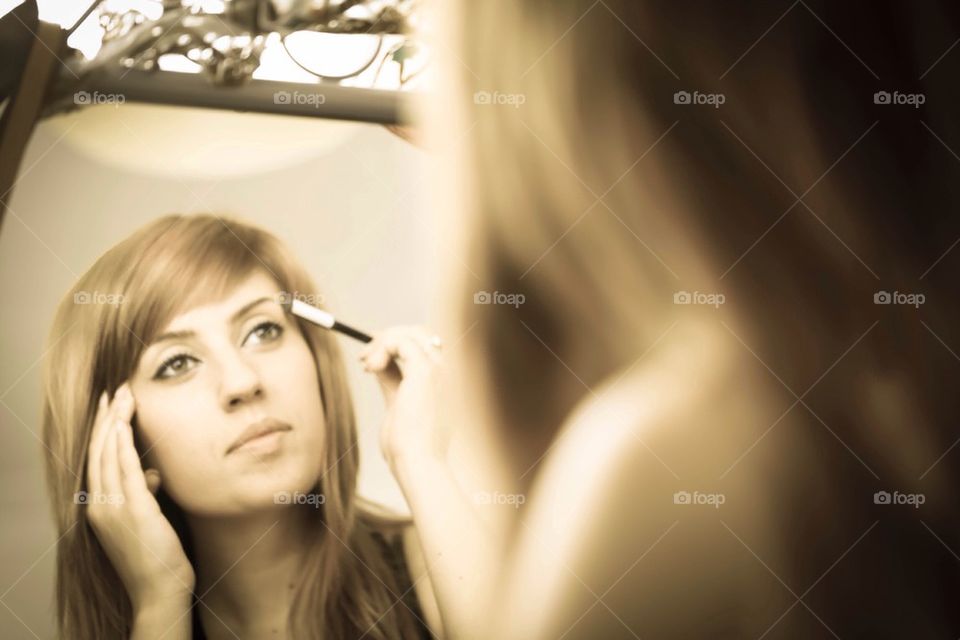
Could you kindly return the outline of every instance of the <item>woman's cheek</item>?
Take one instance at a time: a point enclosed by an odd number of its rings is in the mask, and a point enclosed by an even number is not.
[[[198,489],[214,475],[219,461],[213,459],[214,443],[203,439],[204,430],[196,428],[196,420],[179,412],[152,412],[148,406],[139,419],[146,454],[142,459],[144,469],[151,467],[160,471],[162,487],[176,502],[181,503],[197,493]]]
[[[172,434],[168,434],[155,446],[162,475],[167,470],[166,484],[171,486],[183,484],[183,480],[189,480],[202,461],[197,459],[197,450],[195,444],[176,437]]]

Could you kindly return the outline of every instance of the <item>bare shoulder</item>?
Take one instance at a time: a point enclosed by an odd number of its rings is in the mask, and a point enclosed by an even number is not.
[[[527,500],[528,509],[514,545],[513,561],[501,590],[504,616],[512,625],[501,637],[528,638],[623,636],[635,621],[659,617],[671,625],[683,619],[666,620],[662,613],[694,595],[698,583],[676,569],[680,566],[697,566],[702,578],[717,570],[715,559],[730,555],[718,552],[718,545],[737,544],[725,531],[715,509],[678,509],[675,494],[696,489],[709,492],[724,466],[737,456],[730,435],[739,423],[737,408],[723,402],[730,395],[723,389],[731,378],[698,379],[681,364],[672,372],[669,362],[655,368],[655,375],[625,375],[596,390],[571,414],[544,460]],[[686,554],[684,563],[678,562],[680,553]],[[705,596],[703,606],[714,606]]]

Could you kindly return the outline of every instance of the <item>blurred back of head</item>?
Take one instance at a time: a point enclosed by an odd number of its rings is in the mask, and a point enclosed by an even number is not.
[[[864,633],[929,635],[960,630],[944,593],[957,593],[960,535],[954,505],[958,476],[954,449],[959,405],[950,388],[960,369],[960,310],[955,291],[960,262],[957,218],[960,135],[954,79],[960,66],[960,50],[948,51],[960,28],[960,7],[946,2],[745,3],[619,1],[583,2],[459,2],[455,14],[458,123],[469,130],[455,143],[465,176],[459,201],[470,216],[463,259],[473,273],[462,281],[459,317],[475,367],[476,400],[519,472],[536,463],[574,407],[604,380],[640,359],[675,322],[722,322],[744,359],[764,372],[742,383],[742,395],[790,414],[788,440],[764,440],[748,467],[759,473],[770,510],[765,519],[777,573],[800,594],[876,520],[882,521],[826,582],[804,599],[844,638]],[[923,509],[885,509],[871,498],[876,491],[926,495]],[[522,305],[474,304],[478,280],[481,289],[524,296]],[[683,294],[723,294],[723,308],[684,303]],[[749,429],[759,438],[772,425],[759,421]],[[659,610],[667,631],[671,609]],[[808,615],[817,634],[827,630]]]

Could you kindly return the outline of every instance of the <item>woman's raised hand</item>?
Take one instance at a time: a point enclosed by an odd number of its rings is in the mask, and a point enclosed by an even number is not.
[[[441,460],[445,455],[449,440],[449,431],[437,418],[437,403],[441,380],[440,340],[421,327],[393,327],[378,333],[362,352],[360,357],[367,371],[376,375],[385,396],[387,411],[381,435],[381,448],[388,462],[396,470],[397,462],[410,462],[415,465],[426,457]]]
[[[163,514],[154,495],[160,484],[159,473],[153,469],[144,472],[134,442],[131,421],[135,411],[135,400],[128,384],[123,384],[110,402],[105,393],[101,396],[88,449],[87,478],[88,493],[84,502],[88,520],[108,557],[124,584],[136,614],[155,608],[189,603],[195,583],[195,574],[175,530]]]

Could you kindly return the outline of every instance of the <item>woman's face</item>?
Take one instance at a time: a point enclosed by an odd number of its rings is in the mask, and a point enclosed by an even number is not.
[[[296,325],[289,320],[278,302],[279,290],[273,279],[258,271],[221,301],[194,308],[174,318],[144,352],[130,381],[136,404],[138,435],[145,451],[144,468],[153,467],[159,470],[164,489],[183,510],[194,515],[236,514],[275,504],[278,492],[310,491],[322,473],[325,423],[314,357]],[[262,429],[275,431],[237,446],[238,441]]]

